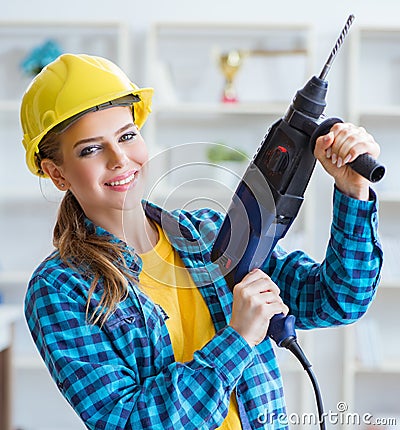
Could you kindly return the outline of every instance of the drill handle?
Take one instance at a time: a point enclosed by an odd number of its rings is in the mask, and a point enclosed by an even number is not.
[[[366,178],[371,182],[375,183],[381,180],[385,173],[385,167],[374,159],[370,155],[365,153],[359,156],[352,162],[348,164],[351,168],[361,175]]]
[[[292,315],[288,315],[286,316],[282,313],[273,316],[270,321],[267,333],[267,336],[274,340],[279,347],[286,347],[286,344],[289,339],[296,339],[295,324],[295,317]]]
[[[385,173],[385,166],[381,164],[374,159],[369,154],[365,153],[360,155],[352,162],[348,164],[352,169],[370,181],[374,183],[380,181],[383,177]],[[321,123],[314,131],[311,137],[310,142],[312,151],[314,151],[316,139],[319,137],[328,133],[333,125],[337,123],[342,123],[343,121],[338,118],[329,118]]]

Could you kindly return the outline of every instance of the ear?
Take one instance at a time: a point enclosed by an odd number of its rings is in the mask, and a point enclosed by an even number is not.
[[[41,167],[43,171],[52,181],[57,188],[62,191],[66,191],[70,186],[69,182],[65,178],[60,167],[55,164],[52,160],[48,159],[41,160]]]

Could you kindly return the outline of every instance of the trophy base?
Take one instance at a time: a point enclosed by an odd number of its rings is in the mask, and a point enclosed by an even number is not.
[[[237,93],[232,83],[226,83],[222,96],[221,101],[224,103],[236,103],[239,101],[237,95]]]
[[[228,96],[224,94],[221,100],[224,103],[237,103],[239,101],[237,97],[235,96]]]

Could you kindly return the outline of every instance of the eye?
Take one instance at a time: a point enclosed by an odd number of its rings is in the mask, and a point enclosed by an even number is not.
[[[98,145],[92,145],[82,149],[79,154],[80,157],[84,157],[95,154],[97,151],[101,149],[102,148]]]
[[[120,137],[120,141],[123,142],[128,142],[136,139],[137,135],[137,133],[132,131],[124,134]]]

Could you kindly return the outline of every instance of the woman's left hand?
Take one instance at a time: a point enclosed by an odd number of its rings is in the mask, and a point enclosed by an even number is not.
[[[353,161],[361,154],[367,153],[376,159],[379,155],[381,149],[374,139],[364,128],[356,126],[350,123],[336,123],[331,129],[329,133],[317,139],[314,152],[315,157],[319,160],[325,169],[334,179],[338,189],[351,197],[362,200],[369,200],[369,181],[360,175],[346,164]]]

